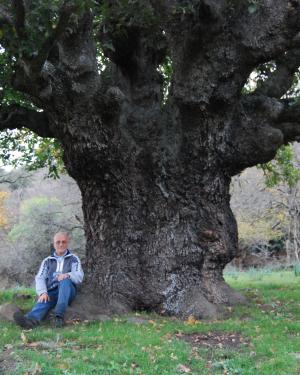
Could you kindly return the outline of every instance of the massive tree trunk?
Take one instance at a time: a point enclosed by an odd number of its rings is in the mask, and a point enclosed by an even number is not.
[[[81,152],[71,146],[66,155],[66,164],[71,174],[77,181],[82,193],[87,239],[87,265],[88,283],[112,311],[118,312],[139,309],[149,309],[174,315],[185,316],[193,315],[199,317],[214,315],[220,310],[215,306],[238,301],[238,296],[225,284],[222,274],[223,268],[237,253],[237,234],[236,223],[229,205],[229,190],[230,176],[215,163],[208,164],[207,149],[200,145],[197,128],[191,128],[186,135],[182,136],[176,147],[174,143],[174,133],[170,133],[167,139],[155,136],[152,142],[147,139],[148,147],[143,147],[143,141],[139,144],[129,137],[113,139],[108,147],[112,149],[112,153],[107,151],[96,161],[87,160],[87,167],[78,169],[78,158],[83,159],[87,157],[88,151],[83,147]],[[194,142],[198,144],[198,148],[190,147]],[[171,150],[170,155],[166,155],[168,146]],[[212,160],[216,158],[212,149]]]
[[[225,266],[238,252],[236,223],[230,208],[229,186],[231,177],[246,167],[271,160],[280,146],[298,137],[298,108],[279,99],[289,88],[299,65],[299,1],[261,1],[250,9],[247,1],[236,2],[207,0],[194,1],[183,7],[180,1],[144,1],[141,7],[121,9],[116,2],[107,1],[109,11],[101,32],[97,34],[109,63],[103,73],[98,73],[92,26],[93,19],[89,10],[79,16],[77,24],[72,21],[75,8],[65,6],[61,11],[64,21],[59,21],[57,30],[37,56],[19,64],[14,77],[14,86],[25,93],[44,111],[39,113],[14,107],[9,114],[2,116],[2,128],[15,128],[26,126],[42,136],[53,136],[61,141],[67,170],[77,182],[82,193],[87,242],[86,285],[101,306],[111,312],[124,312],[137,309],[144,309],[185,317],[192,315],[196,317],[216,316],[224,305],[243,301],[242,297],[225,284],[222,273]],[[243,94],[243,88],[251,72],[260,64],[274,59],[278,67],[263,84],[250,94]],[[173,71],[168,98],[163,98],[163,80],[157,69],[167,56],[171,56]],[[66,25],[71,32],[60,31]]]

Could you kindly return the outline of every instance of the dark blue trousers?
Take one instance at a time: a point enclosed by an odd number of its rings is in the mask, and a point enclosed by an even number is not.
[[[48,294],[50,298],[50,301],[44,302],[37,302],[32,309],[32,310],[25,315],[27,318],[35,320],[40,321],[45,318],[50,309],[55,308],[55,316],[63,317],[66,310],[68,306],[74,299],[76,295],[76,289],[74,285],[70,279],[66,279],[59,282],[58,288],[49,291]]]

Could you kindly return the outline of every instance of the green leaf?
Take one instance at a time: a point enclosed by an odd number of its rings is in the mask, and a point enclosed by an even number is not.
[[[287,185],[291,187],[295,186],[300,180],[300,171],[295,164],[294,159],[294,153],[293,149],[291,145],[286,145],[288,146],[283,146],[278,150],[274,160],[258,166],[263,170],[266,178],[266,185],[269,187],[273,187],[282,183]]]

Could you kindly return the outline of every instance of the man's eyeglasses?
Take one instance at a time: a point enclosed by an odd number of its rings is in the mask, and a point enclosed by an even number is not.
[[[59,244],[57,245],[61,244],[65,244],[68,242],[66,241],[55,241],[55,244]]]

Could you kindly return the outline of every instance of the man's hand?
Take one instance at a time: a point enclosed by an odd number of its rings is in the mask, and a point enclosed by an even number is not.
[[[62,280],[70,278],[70,275],[66,273],[65,274],[61,274],[57,276],[57,280],[59,281],[63,281]]]
[[[50,298],[48,294],[46,293],[44,293],[40,295],[38,299],[38,302],[42,302],[45,303],[51,300],[50,299]]]

